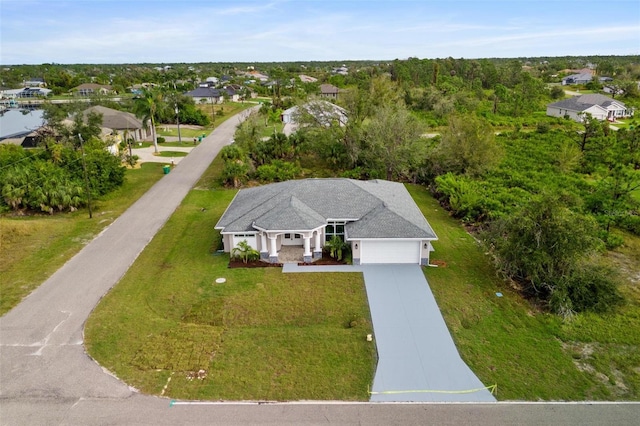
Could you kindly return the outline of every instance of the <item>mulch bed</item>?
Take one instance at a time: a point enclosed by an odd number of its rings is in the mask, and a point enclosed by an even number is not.
[[[298,265],[301,266],[310,266],[331,265],[347,265],[347,263],[343,260],[339,261],[331,257],[327,254],[323,252],[323,257],[313,262],[308,263],[304,262],[299,262]]]
[[[270,263],[259,260],[251,261],[245,263],[241,260],[230,260],[227,268],[253,268],[276,267],[281,267],[284,265],[281,263]],[[347,265],[346,261],[339,261],[323,253],[323,257],[315,261],[310,263],[300,262],[297,264],[300,266],[308,266],[331,265]]]
[[[280,263],[272,263],[264,262],[259,260],[253,261],[249,261],[246,263],[242,262],[242,260],[231,260],[229,263],[228,268],[253,268],[276,267],[280,267],[284,266]]]

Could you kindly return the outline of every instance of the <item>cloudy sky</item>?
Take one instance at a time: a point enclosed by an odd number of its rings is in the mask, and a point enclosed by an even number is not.
[[[588,55],[619,55],[640,54],[640,0],[614,0],[537,0],[394,0],[265,0],[261,1],[227,0],[41,0],[0,0],[0,64],[79,63],[101,63],[254,62],[366,59],[378,60],[413,57],[426,58],[454,57],[459,58]]]

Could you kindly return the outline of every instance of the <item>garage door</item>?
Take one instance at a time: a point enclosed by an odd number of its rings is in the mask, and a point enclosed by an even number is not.
[[[381,241],[361,241],[361,249],[360,264],[390,263],[407,263],[420,264],[420,241]]]

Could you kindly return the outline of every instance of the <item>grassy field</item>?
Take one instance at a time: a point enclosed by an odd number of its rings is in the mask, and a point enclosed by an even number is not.
[[[43,282],[104,228],[110,224],[161,177],[161,164],[143,164],[141,168],[127,171],[125,183],[120,189],[99,200],[93,200],[93,219],[89,219],[86,209],[74,213],[49,216],[45,215],[18,217],[8,216],[0,217],[0,315],[4,314]]]
[[[367,390],[372,381],[375,361],[374,345],[366,341],[365,335],[372,332],[363,281],[360,274],[282,274],[281,268],[228,269],[228,255],[217,255],[219,235],[213,226],[235,194],[235,190],[195,190],[191,192],[176,212],[141,255],[124,278],[101,302],[87,323],[85,334],[88,352],[100,363],[131,385],[147,393],[188,399],[227,400],[368,400]],[[217,172],[212,171],[198,187],[203,187]],[[225,284],[216,284],[215,280],[221,277],[226,279]]]
[[[613,315],[578,314],[571,322],[563,322],[559,317],[544,312],[524,299],[506,283],[497,277],[489,259],[474,239],[421,187],[409,185],[409,190],[440,238],[431,260],[445,262],[443,267],[425,269],[425,274],[462,357],[485,384],[498,384],[498,399],[524,400],[640,400],[640,294],[637,274],[635,283],[629,276],[638,273],[637,267],[640,263],[640,239],[629,236],[627,245],[611,255],[616,262],[627,264],[629,273],[622,288],[629,302]]]
[[[229,118],[236,114],[257,105],[254,103],[247,102],[243,103],[239,103],[228,102],[219,105],[203,104],[196,105],[200,110],[211,119],[214,118],[213,123],[213,127],[216,127]],[[219,115],[222,111],[223,115]]]
[[[183,139],[183,143],[193,139],[195,137],[199,137],[204,134],[208,134],[212,131],[212,127],[207,127],[196,129],[181,127],[180,131],[180,135]],[[162,126],[158,126],[157,131],[157,136],[167,136],[178,137],[178,133],[177,128],[163,128]]]

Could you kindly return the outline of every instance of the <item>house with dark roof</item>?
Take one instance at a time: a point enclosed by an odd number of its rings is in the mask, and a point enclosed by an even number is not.
[[[201,103],[211,103],[213,104],[222,103],[224,99],[223,94],[220,90],[210,87],[199,87],[191,91],[184,93],[184,95],[192,98],[196,104]]]
[[[614,121],[619,118],[623,118],[633,116],[634,112],[633,108],[627,108],[623,102],[600,94],[586,94],[546,105],[547,107],[547,116],[568,117],[578,122],[582,122],[587,113],[599,120],[605,120]]]
[[[330,178],[293,180],[240,190],[215,226],[221,232],[224,252],[230,252],[241,242],[245,241],[260,253],[262,260],[278,264],[279,254],[283,247],[291,246],[299,248],[301,261],[310,262],[315,258],[320,258],[326,241],[338,236],[350,245],[354,264],[382,264],[387,263],[428,264],[433,241],[438,240],[436,235],[404,186],[399,183],[383,180],[362,181],[349,179]]]
[[[320,95],[321,97],[325,97],[333,99],[337,99],[338,97],[339,91],[338,87],[334,86],[330,84],[321,84],[320,87]]]
[[[586,84],[591,81],[593,77],[590,72],[584,72],[582,73],[572,74],[567,76],[563,78],[561,84],[564,85],[571,85]]]

